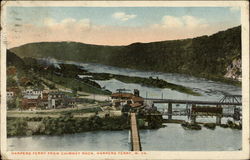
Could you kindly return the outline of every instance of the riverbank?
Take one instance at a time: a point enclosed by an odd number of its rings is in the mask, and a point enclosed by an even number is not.
[[[90,117],[82,117],[74,116],[71,114],[66,113],[65,115],[56,116],[52,117],[48,116],[26,117],[7,117],[7,137],[20,136],[43,135],[56,135],[71,134],[84,132],[89,131],[108,130],[113,131],[122,130],[126,130],[130,129],[130,124],[129,117],[124,115],[120,116],[109,116],[101,117],[94,115]],[[138,127],[141,129],[155,129],[163,127],[161,119],[149,118],[151,119],[145,118],[138,118]]]
[[[74,116],[71,114],[67,113],[59,116],[51,116],[45,115],[34,117],[7,117],[7,136],[10,137],[22,136],[41,135],[57,135],[72,134],[84,132],[95,131],[107,131],[105,130],[113,131],[130,130],[130,121],[129,117],[124,115],[120,116],[108,116],[100,117],[93,114],[92,116],[88,117],[82,117]],[[143,130],[146,129],[157,129],[169,126],[166,124],[178,124],[182,126],[186,130],[201,130],[202,126],[206,128],[214,130],[216,127],[225,128],[229,128],[238,130],[242,130],[241,124],[237,124],[229,120],[226,124],[217,125],[214,123],[206,123],[198,122],[200,123],[191,124],[182,120],[178,120],[174,119],[170,120],[164,119],[157,117],[138,117],[138,128]]]

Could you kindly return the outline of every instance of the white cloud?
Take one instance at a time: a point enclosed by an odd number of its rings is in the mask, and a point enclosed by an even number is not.
[[[205,20],[203,19],[188,15],[179,17],[171,16],[167,15],[163,17],[161,22],[162,23],[153,25],[153,27],[158,27],[172,29],[180,28],[193,29],[199,27],[204,27],[208,26]]]
[[[65,25],[71,24],[75,24],[77,21],[75,19],[71,18],[68,18],[64,19],[60,22]]]
[[[190,16],[186,15],[188,16],[183,16],[182,18],[186,26],[186,27],[193,28],[197,27],[201,26],[199,27],[203,26],[207,26],[206,21],[203,19],[198,18],[191,16]]]
[[[43,20],[43,24],[46,26],[52,26],[57,24],[57,23],[54,19],[50,18],[44,18]]]
[[[132,14],[127,14],[123,12],[117,12],[113,14],[112,17],[119,20],[123,21],[127,21],[136,17],[138,15]]]
[[[230,7],[229,9],[231,12],[235,12],[240,11],[240,7],[238,6],[232,6],[234,7]]]
[[[164,16],[162,19],[162,26],[167,28],[170,27],[182,27],[184,25],[181,19],[177,17],[171,16]]]
[[[43,21],[44,26],[49,28],[52,29],[76,29],[85,30],[90,28],[91,27],[91,23],[89,19],[85,19],[77,20],[72,18],[68,18],[64,19],[59,22],[58,23],[55,19],[51,18],[45,18]]]

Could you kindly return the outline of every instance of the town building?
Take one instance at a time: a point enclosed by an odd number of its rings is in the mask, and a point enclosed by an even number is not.
[[[44,109],[48,108],[48,98],[49,90],[43,90],[41,96],[40,107]]]
[[[9,93],[7,90],[7,100],[11,100],[14,96],[14,92],[13,91],[9,91]]]
[[[48,97],[48,109],[57,108],[62,105],[64,97],[65,97],[65,94],[62,92],[57,91],[53,92],[49,92]]]
[[[126,104],[131,104],[132,102],[132,97],[135,96],[131,93],[127,93],[119,92],[120,93],[115,93],[111,94],[111,98],[112,104],[116,107],[122,106]]]
[[[23,109],[37,109],[38,107],[42,109],[54,109],[59,108],[74,107],[76,106],[77,98],[69,97],[65,95],[66,94],[57,90],[45,90],[31,89],[27,89],[21,93],[23,96],[20,102],[22,110]],[[8,92],[10,98],[13,94],[11,91],[10,93]]]
[[[39,108],[39,106],[41,99],[40,95],[25,95],[22,99],[21,104],[21,108],[24,109],[36,109],[38,106]]]
[[[26,89],[26,90],[22,92],[24,96],[29,95],[37,95],[41,97],[42,99],[43,93],[42,95],[43,91],[42,90],[34,89]]]
[[[69,108],[67,107],[74,108],[76,105],[76,99],[72,97],[64,97],[62,100],[61,104],[56,108]]]
[[[9,87],[11,88],[7,88],[7,100],[11,100],[15,97],[20,93],[20,89],[17,87]]]
[[[144,106],[144,98],[140,97],[139,92],[139,90],[135,89],[134,92],[134,94],[130,93],[122,92],[118,92],[111,94],[111,97],[112,105],[122,110],[122,112],[127,112],[132,110],[136,112],[137,110],[143,106]]]

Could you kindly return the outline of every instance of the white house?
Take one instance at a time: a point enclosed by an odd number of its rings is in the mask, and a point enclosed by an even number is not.
[[[9,100],[13,98],[14,96],[14,92],[12,91],[7,91],[7,100]]]
[[[39,95],[42,99],[43,97],[43,96],[42,92],[43,94],[42,90],[33,89],[35,90],[31,89],[26,89],[28,90],[23,91],[23,94],[24,96],[29,95]]]

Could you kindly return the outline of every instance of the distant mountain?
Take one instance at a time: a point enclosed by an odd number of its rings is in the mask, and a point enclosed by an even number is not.
[[[86,44],[74,42],[45,42],[25,44],[19,47],[12,48],[11,51],[22,57],[46,58],[49,57],[61,60],[68,60],[82,62],[98,63],[120,67],[132,68],[142,70],[166,72],[181,73],[202,77],[206,77],[212,79],[223,79],[227,74],[229,66],[232,65],[233,61],[241,59],[241,25],[224,31],[221,31],[210,36],[203,36],[191,39],[162,41],[147,43],[136,43],[126,46],[107,46]],[[236,78],[234,77],[230,77],[226,76],[226,78]],[[242,74],[239,70],[238,74]]]
[[[38,43],[32,43],[24,45],[19,47],[13,48],[11,50],[21,57],[45,58],[49,57],[62,60],[71,60],[81,62],[96,62],[98,63],[103,61],[107,62],[110,60],[110,56],[113,56],[114,53],[118,53],[123,47],[94,45],[87,44],[75,42],[40,42]]]

